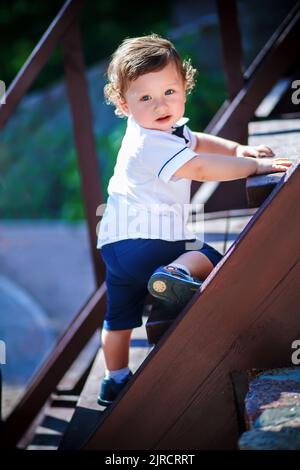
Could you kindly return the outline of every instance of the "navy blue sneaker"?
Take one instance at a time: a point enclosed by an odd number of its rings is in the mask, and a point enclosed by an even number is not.
[[[130,371],[128,375],[123,381],[118,383],[112,378],[104,378],[102,381],[100,391],[97,402],[100,405],[105,406],[109,406],[115,399],[127,383],[132,375],[133,375],[131,371]]]
[[[148,282],[148,290],[153,296],[177,305],[185,305],[199,288],[202,284],[202,281],[193,277],[188,275],[183,269],[171,266],[162,266],[155,270]]]

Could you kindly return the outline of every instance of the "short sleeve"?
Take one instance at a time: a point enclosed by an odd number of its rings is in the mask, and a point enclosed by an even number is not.
[[[162,179],[164,182],[168,182],[176,171],[182,166],[197,155],[194,150],[190,147],[191,143],[195,147],[196,136],[187,128],[185,128],[184,133],[186,139],[169,133],[160,131],[147,135],[140,151],[140,157],[143,161],[142,164],[157,177]]]
[[[197,138],[194,132],[189,129],[189,127],[185,126],[184,130],[184,134],[188,140],[189,141],[188,145],[191,150],[195,150],[197,143]]]

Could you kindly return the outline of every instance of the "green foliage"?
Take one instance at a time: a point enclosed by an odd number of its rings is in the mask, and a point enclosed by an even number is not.
[[[101,135],[97,136],[96,141],[100,172],[100,178],[101,186],[103,189],[103,195],[105,201],[108,196],[107,189],[110,177],[112,176],[116,160],[117,154],[121,145],[122,140],[125,132],[126,126],[126,119],[119,119],[114,126],[109,134]]]
[[[0,142],[0,218],[14,219],[29,218],[34,219],[45,218],[50,219],[77,220],[85,217],[81,186],[81,181],[78,169],[77,154],[73,144],[73,137],[69,125],[61,126],[56,124],[57,115],[51,116],[51,111],[44,116],[36,110],[42,106],[31,106],[27,104],[18,110],[15,120],[11,121],[3,133]],[[110,133],[96,134],[96,149],[98,158],[100,183],[104,191],[104,198],[107,199],[107,187],[114,168],[116,158],[125,130],[126,120],[117,119]],[[29,145],[24,145],[25,140]]]
[[[68,198],[68,165],[74,166],[74,157],[71,165],[70,161],[73,156],[64,150],[69,146],[71,141],[65,129],[59,129],[53,134],[53,138],[49,139],[49,131],[46,126],[34,123],[35,119],[34,113],[20,113],[20,117],[17,122],[8,127],[9,132],[5,133],[5,140],[1,142],[1,154],[0,165],[1,183],[0,211],[1,217],[8,218],[61,218],[61,201]],[[19,137],[25,135],[30,136],[28,145],[24,145],[24,139]]]
[[[190,119],[190,127],[194,130],[203,131],[209,122],[226,98],[226,92],[223,78],[218,71],[202,71],[198,77],[196,87],[188,97],[186,108],[186,114]]]
[[[176,46],[178,51],[183,59],[190,59],[193,67],[197,69],[196,79],[196,83],[195,87],[187,97],[186,110],[186,114],[190,119],[189,126],[194,130],[203,131],[204,129],[226,98],[225,80],[221,70],[212,67],[208,68],[201,65],[203,56],[207,55],[205,48],[201,42],[202,37],[195,33],[183,34],[176,42]],[[198,52],[203,50],[202,55]]]
[[[59,49],[55,49],[47,65],[35,83],[33,90],[41,87],[46,90],[29,95],[29,100],[21,103],[1,134],[0,139],[0,218],[39,218],[77,220],[85,217],[80,178],[65,91],[51,91],[49,84],[60,81],[63,77],[63,68]],[[141,35],[153,32],[166,35],[169,28],[169,19],[170,11],[169,2],[152,2],[141,7],[140,1],[124,2],[120,0],[104,0],[100,2],[86,2],[81,18],[84,54],[88,66],[108,57],[124,37]],[[0,26],[6,42],[1,49],[0,67],[2,79],[9,83],[17,73],[62,4],[62,0],[54,0],[50,3],[38,2],[33,4],[28,0],[19,0],[12,3],[5,1],[0,4]],[[202,68],[199,53],[199,35],[195,32],[183,36],[173,41],[183,58],[190,57],[194,66],[199,69],[196,88],[188,98],[186,114],[190,119],[190,127],[195,130],[203,130],[225,98],[224,78],[218,70]],[[112,175],[117,155],[125,131],[126,119],[116,119],[109,117],[111,124],[102,127],[100,122],[95,133],[100,182],[106,201],[108,181]],[[107,114],[99,100],[102,84],[98,78],[99,82],[93,84],[97,91],[93,95],[94,105],[101,107],[101,121]]]
[[[169,21],[171,0],[162,1],[154,0],[141,4],[140,0],[132,0],[128,2],[121,0],[109,0],[93,1],[85,0],[80,16],[80,28],[82,32],[84,54],[87,67],[106,58],[112,53],[116,46],[124,37],[129,36],[149,33],[153,30],[159,33],[164,33]],[[0,79],[4,80],[7,85],[12,81],[36,45],[64,4],[65,0],[51,0],[51,2],[33,2],[29,0],[1,0],[0,7],[1,50],[0,61]],[[42,77],[38,77],[33,86],[34,90],[44,87],[63,77],[59,48],[52,53],[49,61],[47,74]]]

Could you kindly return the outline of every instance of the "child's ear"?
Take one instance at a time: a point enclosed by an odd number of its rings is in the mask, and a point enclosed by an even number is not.
[[[117,105],[118,107],[124,115],[128,116],[129,112],[128,106],[126,100],[123,99],[125,98],[120,98],[118,101]]]

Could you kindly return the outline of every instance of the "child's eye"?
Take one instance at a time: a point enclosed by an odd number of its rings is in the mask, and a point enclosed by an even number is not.
[[[149,101],[151,99],[150,95],[146,95],[142,97],[141,100],[142,101]]]
[[[165,93],[166,95],[170,95],[174,93],[175,91],[172,89],[168,89]]]

